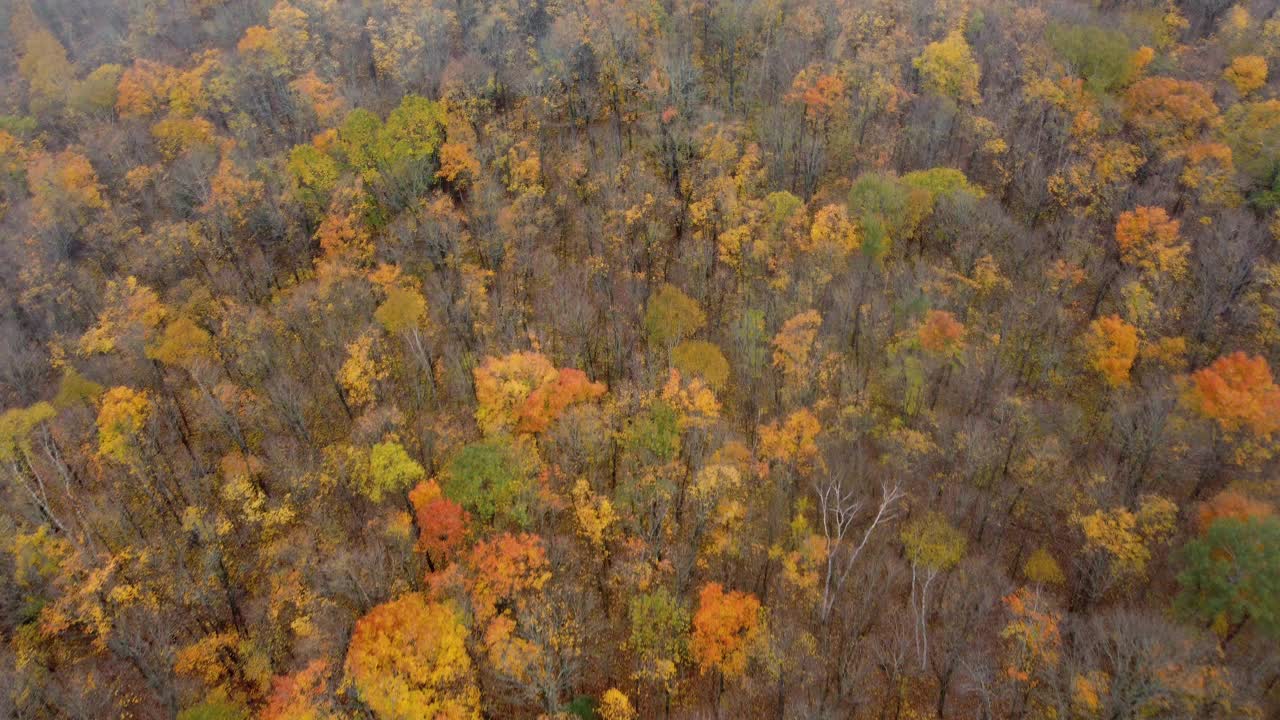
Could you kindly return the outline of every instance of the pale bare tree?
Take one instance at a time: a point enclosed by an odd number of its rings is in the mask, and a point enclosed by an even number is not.
[[[852,532],[862,514],[867,499],[859,497],[858,487],[850,487],[846,477],[831,476],[824,485],[815,483],[823,532],[826,542],[827,554],[821,613],[823,623],[827,620],[849,574],[877,528],[888,523],[897,516],[897,504],[904,494],[899,484],[882,483],[879,502],[874,513],[862,530],[860,539],[853,545],[857,532]]]

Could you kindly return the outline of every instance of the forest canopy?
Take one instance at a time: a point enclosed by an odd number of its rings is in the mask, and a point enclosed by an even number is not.
[[[43,719],[318,720],[636,720],[652,718],[1141,720],[1280,717],[1280,80],[1280,14],[1275,0],[275,0],[14,0],[0,4],[0,718]]]

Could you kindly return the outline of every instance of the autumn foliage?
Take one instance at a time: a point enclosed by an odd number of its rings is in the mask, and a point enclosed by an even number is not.
[[[1199,414],[1215,421],[1224,430],[1232,432],[1246,429],[1256,436],[1268,436],[1280,429],[1280,387],[1274,382],[1270,368],[1265,358],[1238,351],[1219,358],[1191,375],[1184,396],[1186,403]]]
[[[1123,261],[1146,272],[1162,273],[1178,276],[1184,272],[1188,248],[1180,237],[1180,222],[1169,217],[1164,209],[1155,207],[1140,207],[1120,214],[1115,227],[1115,239]]]
[[[925,87],[932,91],[958,100],[975,104],[981,102],[977,86],[981,77],[981,69],[973,57],[971,49],[960,30],[952,30],[944,39],[927,45],[922,54],[913,61],[913,65],[920,74]]]
[[[571,404],[597,398],[605,392],[604,384],[591,382],[582,371],[574,369],[556,370],[545,357],[539,354],[518,352],[501,358],[489,358],[474,372],[478,405],[477,420],[489,433],[503,429],[524,432],[542,432]]]
[[[1212,524],[1223,517],[1239,520],[1266,517],[1274,514],[1275,510],[1269,503],[1263,502],[1236,491],[1226,490],[1217,494],[1199,506],[1196,512],[1196,523],[1202,535]]]
[[[429,602],[421,593],[410,593],[390,602],[377,606],[356,623],[347,655],[346,670],[362,700],[380,719],[397,720],[426,717],[456,719],[479,718],[479,693],[465,645],[467,631],[455,609],[447,604]]]
[[[1129,384],[1130,372],[1139,350],[1138,330],[1118,316],[1112,315],[1096,319],[1090,324],[1084,340],[1089,359],[1089,365],[1103,377],[1111,387],[1121,387]]]
[[[1107,720],[1280,717],[1280,384],[1280,88],[1269,68],[1280,56],[1280,17],[1262,0],[863,2],[855,0],[359,0],[16,0],[0,5],[0,679],[0,717],[225,720],[829,718]]]
[[[1266,83],[1268,72],[1266,59],[1256,55],[1234,57],[1222,76],[1242,95],[1246,95],[1262,87]]]
[[[1127,121],[1162,145],[1169,148],[1191,139],[1218,115],[1219,110],[1206,86],[1197,82],[1164,77],[1149,77],[1134,83],[1125,94],[1124,116]]]
[[[470,520],[468,513],[457,503],[445,497],[435,481],[427,480],[418,484],[409,494],[409,499],[414,509],[419,534],[415,549],[426,554],[432,567],[439,568],[450,561],[463,542]]]
[[[741,675],[745,670],[755,644],[762,637],[761,605],[754,595],[737,591],[725,591],[721,585],[713,582],[703,586],[699,593],[698,607],[693,616],[691,650],[694,658],[703,672],[713,670],[730,677]]]
[[[918,332],[920,346],[928,352],[936,354],[953,354],[962,348],[965,331],[964,325],[958,321],[952,313],[944,310],[928,310]]]

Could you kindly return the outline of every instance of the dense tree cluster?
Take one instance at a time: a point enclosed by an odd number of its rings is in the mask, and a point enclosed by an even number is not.
[[[1009,0],[196,0],[13,0],[0,11],[0,365],[0,716],[19,718],[337,719],[601,718],[1257,718],[1280,715],[1280,83],[1280,17],[1273,2]]]

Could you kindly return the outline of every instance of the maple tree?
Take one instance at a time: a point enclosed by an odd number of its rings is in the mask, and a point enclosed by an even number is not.
[[[690,652],[702,671],[714,670],[730,678],[740,675],[744,672],[756,644],[763,639],[764,626],[761,620],[762,607],[755,595],[738,591],[725,591],[721,584],[712,582],[703,586],[699,592],[698,606],[692,617],[692,632],[690,640]]]
[[[387,378],[387,370],[373,355],[374,350],[372,337],[364,334],[346,346],[347,355],[338,372],[337,379],[346,394],[347,401],[356,406],[365,405],[374,402],[376,395],[376,382]]]
[[[444,497],[443,492],[434,480],[423,480],[409,494],[409,499],[414,509],[419,532],[416,549],[426,555],[429,567],[434,570],[447,564],[461,547],[470,522],[469,514],[456,502]]]
[[[26,173],[28,184],[40,223],[50,227],[59,227],[70,224],[73,230],[87,221],[89,213],[106,207],[97,175],[87,157],[73,150],[65,150],[55,154],[37,153],[27,162]]]
[[[465,188],[480,177],[481,169],[479,161],[475,158],[470,147],[465,143],[445,142],[440,147],[440,168],[437,172],[437,177],[446,182],[460,188]]]
[[[635,720],[637,715],[628,697],[617,688],[609,688],[602,696],[597,712],[602,720]]]
[[[1231,432],[1247,429],[1256,436],[1267,436],[1280,429],[1280,388],[1274,381],[1266,359],[1239,351],[1220,357],[1208,366],[1192,374],[1183,397],[1186,404],[1198,414],[1216,421],[1222,429]]]
[[[1244,520],[1252,518],[1263,518],[1274,514],[1274,510],[1269,504],[1232,490],[1224,490],[1208,500],[1197,509],[1196,520],[1199,530],[1203,535],[1217,519],[1229,518]]]
[[[1128,386],[1130,379],[1130,371],[1138,355],[1139,341],[1137,329],[1115,314],[1098,318],[1090,323],[1084,342],[1088,356],[1089,366],[1103,377],[1109,386],[1116,387]]]
[[[1185,271],[1186,258],[1189,248],[1180,236],[1180,222],[1169,217],[1164,209],[1156,207],[1138,207],[1131,211],[1122,212],[1118,217],[1115,228],[1115,238],[1122,260],[1147,272],[1168,274],[1177,277]]]
[[[478,543],[467,553],[466,564],[470,571],[466,586],[472,609],[478,623],[482,625],[511,613],[510,603],[526,600],[525,592],[540,590],[550,580],[550,571],[543,542],[536,535],[504,533]]]
[[[794,316],[786,321],[773,340],[773,364],[781,369],[788,378],[798,382],[811,370],[812,355],[815,341],[823,319],[817,311],[810,310]]]
[[[326,660],[318,659],[310,662],[298,672],[273,678],[271,694],[260,716],[266,720],[308,720],[336,716],[337,711],[324,695],[331,677],[334,673]]]
[[[182,367],[190,368],[212,357],[213,348],[211,335],[188,317],[184,315],[176,318],[167,323],[164,330],[155,344],[146,348],[146,355],[165,363]]]
[[[819,449],[815,441],[822,428],[817,418],[808,409],[800,409],[790,414],[783,421],[776,421],[760,428],[761,452],[766,458],[793,465],[803,472],[811,472],[819,461]]]
[[[476,413],[479,424],[489,433],[501,431],[542,432],[570,405],[597,398],[605,392],[604,384],[590,381],[582,371],[569,368],[558,370],[541,354],[529,352],[516,352],[501,358],[487,358],[484,364],[474,371],[478,407]]]
[[[806,250],[815,252],[837,259],[842,258],[860,246],[861,242],[856,227],[848,218],[846,209],[841,205],[828,205],[818,210],[815,215]]]
[[[819,68],[810,67],[795,76],[792,82],[791,88],[786,97],[790,101],[802,104],[807,118],[815,120],[830,114],[836,110],[845,93],[845,83],[837,74],[821,72]]]
[[[1000,635],[1008,643],[1009,657],[1006,672],[1011,679],[1026,684],[1035,684],[1040,682],[1039,674],[1052,671],[1061,661],[1062,641],[1060,630],[1061,615],[1046,606],[1046,602],[1036,593],[1023,587],[1002,599],[1011,620],[1002,629]]]
[[[695,427],[704,427],[711,424],[719,417],[722,406],[709,386],[700,378],[696,377],[685,379],[676,368],[671,368],[666,384],[662,387],[661,396],[677,413],[677,424],[680,429]]]
[[[422,466],[410,457],[402,445],[392,440],[375,444],[369,451],[369,471],[367,475],[367,482],[360,487],[360,491],[373,501],[378,502],[387,494],[403,492],[425,476],[425,471]]]
[[[1174,146],[1195,138],[1218,114],[1219,110],[1207,88],[1201,83],[1165,77],[1150,77],[1135,82],[1124,95],[1124,114],[1126,121],[1164,146]]]
[[[119,386],[109,389],[104,393],[97,419],[98,433],[98,452],[103,456],[124,464],[138,461],[139,446],[144,428],[154,409],[146,391],[139,392],[127,387]]]
[[[1186,150],[1186,165],[1179,179],[1184,186],[1200,192],[1205,201],[1230,205],[1239,204],[1233,150],[1227,145],[1215,142],[1195,143]]]
[[[410,593],[374,608],[355,624],[344,667],[361,699],[380,718],[391,719],[424,717],[451,718],[479,718],[479,692],[465,644],[467,631],[456,610],[448,604],[429,602],[421,593]]]
[[[954,355],[963,348],[963,340],[965,333],[965,326],[958,321],[951,312],[932,309],[926,312],[925,317],[918,330],[918,337],[921,347],[927,351],[935,354]]]
[[[1154,546],[1164,541],[1173,531],[1176,508],[1170,500],[1157,495],[1149,495],[1141,497],[1136,512],[1123,506],[1096,510],[1091,513],[1074,518],[1084,537],[1086,549],[1105,559],[1107,567],[1105,583],[1139,580],[1145,577]]]

